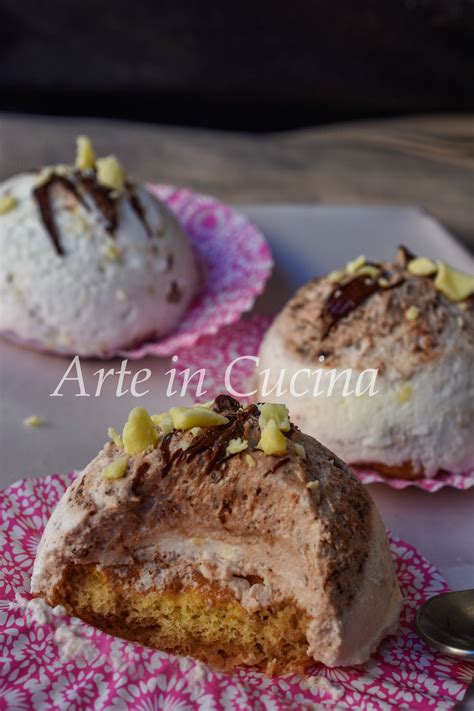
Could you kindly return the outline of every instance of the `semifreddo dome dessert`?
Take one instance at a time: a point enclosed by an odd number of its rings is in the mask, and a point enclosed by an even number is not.
[[[313,434],[350,464],[370,467],[389,477],[412,479],[435,476],[440,469],[460,474],[474,465],[474,440],[471,433],[474,416],[474,278],[438,261],[412,255],[401,247],[395,263],[372,263],[361,257],[348,264],[346,268],[314,280],[302,287],[288,303],[269,329],[260,348],[259,369],[269,371],[268,377],[259,376],[258,395],[272,391],[272,397],[287,404],[296,423],[307,432]],[[375,368],[375,384],[370,392],[368,375],[363,383],[362,373]],[[317,370],[320,374],[317,394],[309,374]]]
[[[193,254],[183,229],[167,207],[142,185],[129,180],[116,157],[96,158],[89,139],[79,136],[76,164],[45,168],[40,172],[18,175],[0,184],[0,300],[0,332],[32,346],[54,351],[84,355],[102,355],[163,336],[178,325],[198,288],[198,273]]]
[[[38,549],[31,586],[31,592],[110,633],[173,653],[191,655],[219,668],[229,669],[236,665],[256,665],[270,674],[302,669],[318,660],[330,666],[362,663],[397,626],[401,597],[382,521],[367,491],[343,462],[313,438],[300,432],[289,420],[285,406],[267,404],[244,406],[224,394],[206,406],[178,407],[151,418],[143,408],[133,409],[121,435],[110,428],[111,440],[68,489],[48,522]]]

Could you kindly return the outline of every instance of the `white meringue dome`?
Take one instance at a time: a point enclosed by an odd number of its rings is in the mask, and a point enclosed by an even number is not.
[[[178,325],[198,289],[198,272],[193,253],[183,229],[167,207],[144,187],[126,180],[117,161],[110,158],[103,160],[116,169],[109,184],[96,168],[94,158],[89,168],[80,169],[62,166],[47,172],[18,175],[0,185],[0,196],[9,207],[0,211],[0,300],[0,332],[30,345],[54,351],[84,355],[101,355],[165,335]]]

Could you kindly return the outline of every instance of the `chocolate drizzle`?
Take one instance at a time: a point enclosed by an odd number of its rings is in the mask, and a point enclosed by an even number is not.
[[[118,208],[118,197],[117,192],[99,183],[94,172],[85,173],[76,171],[68,177],[53,173],[44,183],[33,190],[33,195],[37,203],[42,221],[58,255],[64,256],[64,251],[55,219],[51,196],[51,191],[55,185],[61,185],[63,189],[70,193],[87,211],[89,208],[81,192],[87,193],[91,198],[104,219],[106,231],[113,237],[118,226],[119,217]],[[148,236],[153,237],[153,231],[147,219],[145,210],[132,184],[126,183],[126,195],[134,212],[142,224]]]
[[[290,461],[290,457],[286,456],[287,457],[280,457],[270,469],[266,472],[265,473],[265,477],[271,474],[275,473],[276,470]]]
[[[220,394],[216,397],[213,404],[213,410],[219,414],[223,414],[227,416],[236,413],[240,408],[240,404],[238,400],[229,395]]]
[[[406,268],[409,262],[415,259],[415,255],[406,247],[403,245],[399,245],[396,257],[396,260],[400,266],[404,269]]]
[[[216,398],[213,409],[229,418],[229,422],[223,425],[206,429],[202,433],[195,437],[187,449],[178,448],[171,455],[169,446],[174,433],[171,433],[164,437],[160,444],[160,449],[164,461],[161,472],[162,477],[166,477],[174,465],[182,461],[189,461],[205,451],[206,455],[202,470],[205,475],[213,474],[227,457],[226,450],[231,439],[242,436],[245,424],[250,418],[259,416],[259,410],[254,404],[244,410],[240,408],[239,403],[229,396],[220,395]],[[218,482],[219,478],[214,476],[214,480]]]
[[[51,190],[56,185],[61,185],[63,189],[72,194],[75,199],[87,209],[87,207],[74,182],[67,177],[53,174],[42,184],[36,187],[33,191],[33,195],[37,203],[43,223],[56,251],[59,256],[64,256],[64,250],[61,242],[58,228],[55,220],[51,197]]]
[[[380,272],[375,278],[364,275],[356,275],[344,283],[337,284],[326,300],[322,313],[322,318],[324,325],[322,339],[326,338],[335,325],[362,304],[372,295],[378,292],[392,290],[405,282],[406,278],[404,271],[406,264],[414,257],[404,246],[399,247],[398,259],[402,269],[386,270],[380,264],[370,263],[366,264],[379,268]],[[387,281],[383,287],[380,282],[381,277]],[[400,263],[404,261],[405,267]]]
[[[137,194],[134,192],[133,187],[129,184],[127,184],[128,197],[130,201],[131,206],[140,221],[141,221],[149,238],[153,236],[153,231],[146,217],[145,211],[141,202]]]
[[[354,277],[344,284],[338,285],[331,293],[326,301],[323,311],[322,316],[325,326],[323,336],[324,339],[336,324],[369,298],[373,294],[382,289],[377,280],[362,275]]]
[[[87,175],[77,172],[76,175],[78,180],[85,190],[88,192],[98,209],[102,214],[105,220],[105,228],[110,235],[113,236],[118,224],[118,220],[117,199],[114,195],[114,191],[99,183],[98,182],[95,175]]]
[[[169,448],[169,435],[162,440],[160,447],[164,460],[164,465],[162,469],[162,477],[167,476],[172,466],[183,460],[189,461],[202,452],[207,452],[206,461],[204,465],[204,473],[208,474],[222,463],[225,458],[227,445],[232,438],[240,436],[242,432],[243,423],[240,418],[234,417],[230,422],[220,426],[206,429],[199,436],[195,437],[193,441],[187,449],[176,449],[172,455],[170,455]]]

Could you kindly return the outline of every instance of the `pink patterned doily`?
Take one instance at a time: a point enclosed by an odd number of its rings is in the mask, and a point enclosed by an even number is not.
[[[303,678],[296,674],[268,679],[257,671],[241,668],[230,674],[217,673],[193,659],[174,656],[110,636],[79,620],[65,615],[62,608],[50,608],[40,601],[29,601],[29,582],[38,541],[53,508],[75,475],[68,474],[21,481],[0,493],[1,532],[0,543],[0,708],[28,709],[35,708],[62,709],[118,709],[186,711],[193,708],[220,711],[259,709],[274,710],[331,707],[372,711],[388,711],[392,709],[449,709],[463,697],[474,671],[474,666],[447,658],[430,651],[413,630],[414,611],[430,596],[448,590],[441,575],[407,543],[391,537],[390,542],[399,580],[405,600],[398,633],[384,641],[370,660],[362,666],[330,669],[318,664]]]
[[[124,349],[104,354],[90,354],[90,357],[111,358],[117,355],[131,359],[139,359],[148,355],[166,357],[175,353],[177,349],[191,348],[203,334],[216,334],[222,326],[232,324],[240,318],[241,314],[251,309],[257,296],[261,294],[270,275],[273,265],[270,248],[260,231],[241,214],[212,197],[165,185],[148,185],[149,190],[163,201],[177,217],[185,230],[199,262],[202,278],[201,290],[178,326],[172,333],[156,341],[148,342],[132,349]],[[51,351],[36,339],[20,339],[14,332],[8,331],[1,334],[10,340],[40,351]]]
[[[225,328],[215,335],[203,338],[191,351],[177,351],[178,360],[176,364],[180,371],[187,368],[194,372],[199,369],[205,369],[206,375],[204,386],[206,393],[201,396],[196,390],[199,381],[195,378],[189,382],[187,391],[191,396],[201,400],[208,400],[220,393],[229,390],[226,386],[226,372],[230,364],[237,358],[244,356],[256,356],[264,335],[272,320],[269,316],[255,315],[244,319],[230,328]],[[395,489],[402,489],[412,486],[430,492],[435,492],[447,486],[462,490],[466,490],[474,486],[474,468],[462,474],[456,474],[447,472],[441,473],[432,479],[409,480],[384,477],[372,470],[364,469],[355,472],[364,484],[383,483]],[[256,363],[250,359],[241,360],[233,366],[229,377],[231,386],[240,393],[247,393],[253,390],[252,377],[256,371]],[[250,401],[252,397],[241,397],[238,399]]]

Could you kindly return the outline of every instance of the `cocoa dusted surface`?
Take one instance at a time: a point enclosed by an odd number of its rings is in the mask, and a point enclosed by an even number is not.
[[[218,540],[236,542],[258,537],[270,544],[281,537],[296,540],[303,556],[316,556],[315,540],[304,539],[304,528],[317,518],[321,526],[317,565],[322,572],[323,586],[337,611],[341,611],[350,603],[357,590],[357,581],[368,555],[372,532],[372,503],[365,489],[346,465],[318,442],[292,426],[287,435],[288,447],[285,457],[270,456],[255,448],[260,438],[257,406],[237,410],[238,404],[227,396],[217,398],[214,408],[229,418],[228,424],[204,430],[193,438],[190,432],[175,431],[150,452],[132,457],[125,478],[113,482],[102,480],[100,472],[117,450],[110,442],[91,464],[71,495],[75,509],[84,512],[83,523],[60,540],[61,566],[73,562],[84,564],[101,561],[105,547],[114,558],[134,563],[134,552],[150,538],[172,530],[186,537],[205,535]],[[248,440],[248,450],[225,458],[225,447],[236,435]],[[306,459],[297,457],[294,442],[304,444]],[[308,489],[306,484],[314,479],[320,481],[317,489]],[[252,456],[255,465],[249,466],[245,459],[247,453]],[[190,446],[184,450],[180,447],[184,442]],[[97,505],[97,494],[104,504]]]
[[[318,363],[318,358],[324,355],[324,366],[329,367],[378,368],[380,373],[384,371],[388,362],[403,378],[411,375],[417,367],[446,354],[447,350],[456,348],[459,343],[465,342],[474,346],[474,301],[472,297],[461,305],[451,301],[435,288],[433,278],[414,276],[405,269],[405,261],[402,254],[397,262],[380,264],[381,276],[387,278],[389,284],[385,289],[377,284],[377,277],[372,278],[347,275],[343,277],[340,284],[334,284],[326,277],[316,279],[303,286],[288,303],[279,316],[279,327],[285,335],[286,348],[297,355],[302,361]],[[411,321],[404,314],[411,305],[419,309],[418,317]],[[404,353],[403,358],[392,357],[397,353]]]

